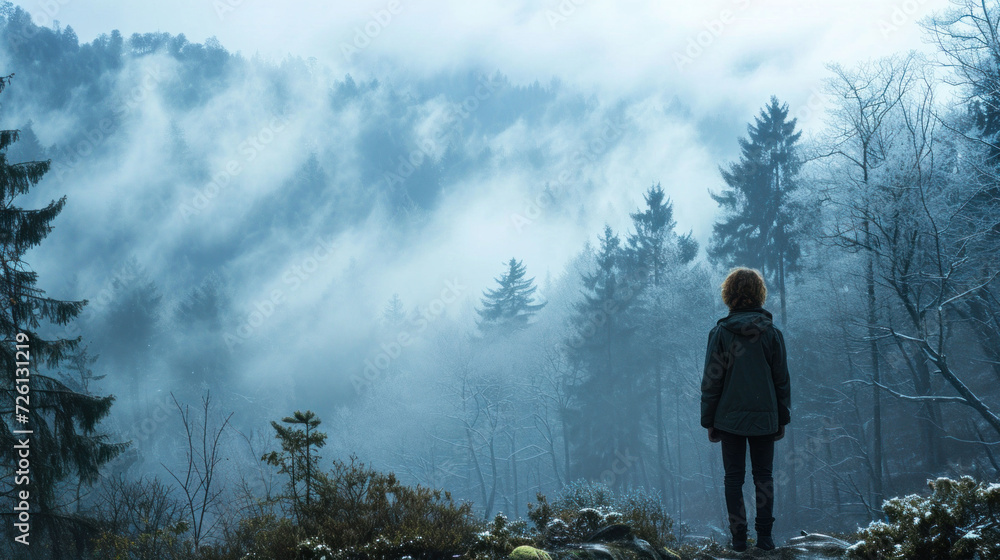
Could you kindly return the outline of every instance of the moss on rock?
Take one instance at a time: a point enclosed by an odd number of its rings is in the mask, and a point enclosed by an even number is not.
[[[522,545],[514,549],[509,556],[510,560],[552,560],[548,552],[531,546]]]
[[[674,559],[678,560],[682,559],[681,555],[677,552],[667,547],[662,547],[662,555],[669,559],[674,560]]]

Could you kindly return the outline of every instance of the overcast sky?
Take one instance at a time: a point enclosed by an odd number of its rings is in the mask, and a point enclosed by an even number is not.
[[[196,43],[215,35],[227,49],[278,58],[291,54],[305,58],[314,57],[341,72],[432,72],[470,66],[502,71],[515,80],[547,82],[552,77],[602,91],[632,95],[670,88],[697,111],[710,113],[724,107],[755,108],[773,92],[795,104],[806,100],[823,76],[826,61],[848,62],[912,48],[924,48],[916,20],[947,5],[945,0],[743,0],[672,1],[524,0],[433,1],[389,0],[338,2],[315,0],[179,0],[159,2],[135,2],[124,0],[29,0],[21,5],[41,24],[55,20],[73,27],[83,42],[116,28],[127,34],[152,31],[182,33]],[[676,59],[691,54],[692,65]],[[345,57],[345,46],[358,49]]]

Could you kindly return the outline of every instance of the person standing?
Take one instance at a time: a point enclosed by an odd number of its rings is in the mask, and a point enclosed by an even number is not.
[[[772,551],[775,547],[772,535],[774,490],[772,472],[775,442],[784,436],[785,427],[790,421],[790,384],[783,333],[772,323],[772,314],[763,308],[767,294],[764,280],[759,270],[739,267],[731,270],[722,284],[722,298],[730,313],[718,321],[709,334],[701,391],[701,425],[707,429],[710,442],[721,442],[724,470],[724,486],[733,550],[744,551],[747,547],[747,519],[742,491],[745,479],[746,451],[749,446],[753,481],[756,492],[756,547]]]

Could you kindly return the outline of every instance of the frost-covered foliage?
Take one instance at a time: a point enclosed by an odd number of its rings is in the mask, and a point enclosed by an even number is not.
[[[535,544],[536,535],[531,532],[526,522],[520,519],[510,522],[504,514],[498,513],[485,529],[476,535],[476,542],[470,551],[470,557],[479,558],[504,558],[517,548]]]
[[[330,560],[333,556],[333,550],[318,539],[314,538],[307,538],[299,543],[297,547],[300,558],[311,560]]]
[[[278,518],[272,515],[245,518],[214,557],[223,560],[237,559],[286,560],[393,560],[409,556],[414,558],[447,557],[464,554],[485,539],[478,535],[485,525],[471,514],[471,504],[455,502],[449,493],[420,486],[403,485],[393,474],[376,471],[352,457],[348,462],[334,460],[332,470],[317,474],[316,495],[310,504],[299,504],[301,515]],[[518,527],[503,520],[488,527],[487,534],[496,529],[497,536],[482,546],[487,549],[494,542],[503,545],[502,555],[509,553],[516,545],[509,542],[510,536]],[[292,511],[291,503],[297,496],[279,496],[283,511]]]
[[[886,520],[874,522],[860,532],[861,540],[849,549],[849,558],[869,560],[884,559],[930,560],[935,559],[957,560],[1000,557],[1000,484],[978,483],[970,477],[966,476],[956,480],[940,478],[928,482],[932,492],[930,496],[911,495],[888,500],[882,505]]]
[[[381,473],[352,458],[349,462],[333,461],[334,467],[321,481],[316,502],[306,509],[303,525],[306,530],[337,551],[333,556],[343,558],[387,559],[409,555],[417,557],[433,554],[461,554],[475,542],[475,535],[480,526],[471,515],[471,505],[456,503],[448,492],[403,484],[391,473]]]
[[[664,546],[677,540],[673,531],[674,520],[663,511],[659,494],[639,488],[632,488],[617,493],[605,484],[580,480],[568,484],[550,504],[544,495],[537,493],[537,504],[529,504],[529,517],[541,535],[542,544],[549,546],[583,541],[600,529],[619,523],[629,525],[635,535],[655,546]]]

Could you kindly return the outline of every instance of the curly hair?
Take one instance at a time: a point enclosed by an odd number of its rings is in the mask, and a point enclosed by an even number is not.
[[[730,271],[721,286],[721,290],[723,302],[731,309],[759,307],[766,301],[767,291],[762,274],[757,269],[738,267]]]

